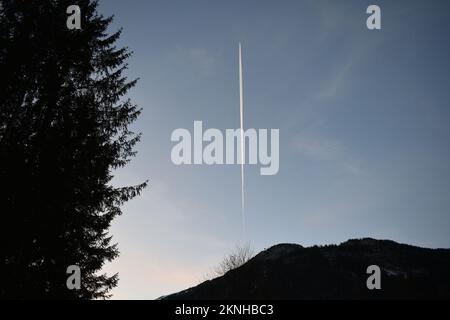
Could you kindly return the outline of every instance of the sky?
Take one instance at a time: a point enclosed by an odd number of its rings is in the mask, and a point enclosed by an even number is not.
[[[134,52],[129,61],[128,77],[141,79],[128,96],[142,108],[142,115],[131,127],[142,134],[137,155],[128,166],[116,172],[113,183],[118,186],[134,185],[149,179],[149,187],[123,207],[123,214],[113,222],[111,233],[121,253],[120,257],[105,266],[104,270],[111,274],[119,272],[119,285],[112,291],[114,299],[153,299],[199,284],[236,244],[250,242],[256,253],[277,243],[297,243],[305,246],[340,243],[352,238],[372,237],[427,247],[450,247],[450,125],[450,43],[448,39],[450,25],[448,1],[409,1],[351,0],[339,1],[211,0],[151,0],[102,0],[98,11],[106,16],[115,15],[110,31],[124,28],[118,46],[126,46]],[[240,165],[173,165],[170,154],[175,144],[170,138],[174,129],[185,128],[192,132],[194,120],[202,120],[205,128],[232,129],[239,128],[238,42],[243,46],[244,74],[244,128],[280,129],[280,168],[277,175],[261,176],[257,165],[245,167],[246,233],[242,234],[241,218]],[[373,3],[381,7],[381,30],[368,30],[366,8]]]

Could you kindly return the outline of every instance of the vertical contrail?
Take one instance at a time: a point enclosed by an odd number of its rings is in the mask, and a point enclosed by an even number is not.
[[[240,102],[240,126],[241,132],[240,136],[241,148],[241,201],[242,221],[242,225],[243,237],[245,237],[246,229],[245,212],[245,208],[244,203],[245,205],[244,190],[244,169],[245,155],[244,136],[243,113],[244,104],[243,97],[243,77],[242,54],[242,47],[240,42],[239,44],[239,80]]]

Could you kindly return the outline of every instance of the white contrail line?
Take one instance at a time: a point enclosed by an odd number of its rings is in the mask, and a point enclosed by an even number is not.
[[[244,105],[243,94],[243,77],[242,54],[242,47],[240,42],[239,45],[239,80],[240,102],[240,124],[241,132],[240,136],[241,146],[241,201],[242,221],[242,225],[243,237],[245,237],[246,231],[245,211],[244,184],[244,168],[245,156],[244,135],[243,112]]]

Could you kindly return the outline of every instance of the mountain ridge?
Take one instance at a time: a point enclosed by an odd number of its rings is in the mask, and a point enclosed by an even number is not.
[[[165,300],[228,299],[400,299],[419,298],[430,299],[434,298],[450,299],[450,249],[438,248],[433,249],[419,247],[388,240],[379,240],[371,238],[349,239],[337,245],[328,245],[304,247],[298,244],[288,243],[277,244],[260,252],[243,265],[217,278],[206,281],[196,286],[160,298]],[[369,265],[379,266],[381,271],[381,290],[369,290],[366,284],[367,278],[371,275],[366,272]]]

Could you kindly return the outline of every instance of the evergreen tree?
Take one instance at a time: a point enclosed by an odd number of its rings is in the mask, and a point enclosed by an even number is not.
[[[130,131],[129,126],[140,114],[140,109],[125,96],[137,81],[128,81],[124,73],[130,53],[127,48],[115,47],[121,31],[109,35],[107,29],[113,19],[104,17],[97,12],[97,2],[90,0],[0,0],[0,154],[0,298],[35,298],[82,299],[105,298],[118,281],[118,275],[101,274],[103,264],[117,257],[118,251],[108,232],[111,221],[121,213],[121,205],[141,192],[147,183],[117,189],[111,185],[114,170],[124,166],[135,154],[134,147],[141,136]],[[69,290],[66,285],[67,267],[75,264],[81,268],[81,290]],[[69,30],[66,25],[68,5],[81,7],[81,30]]]

